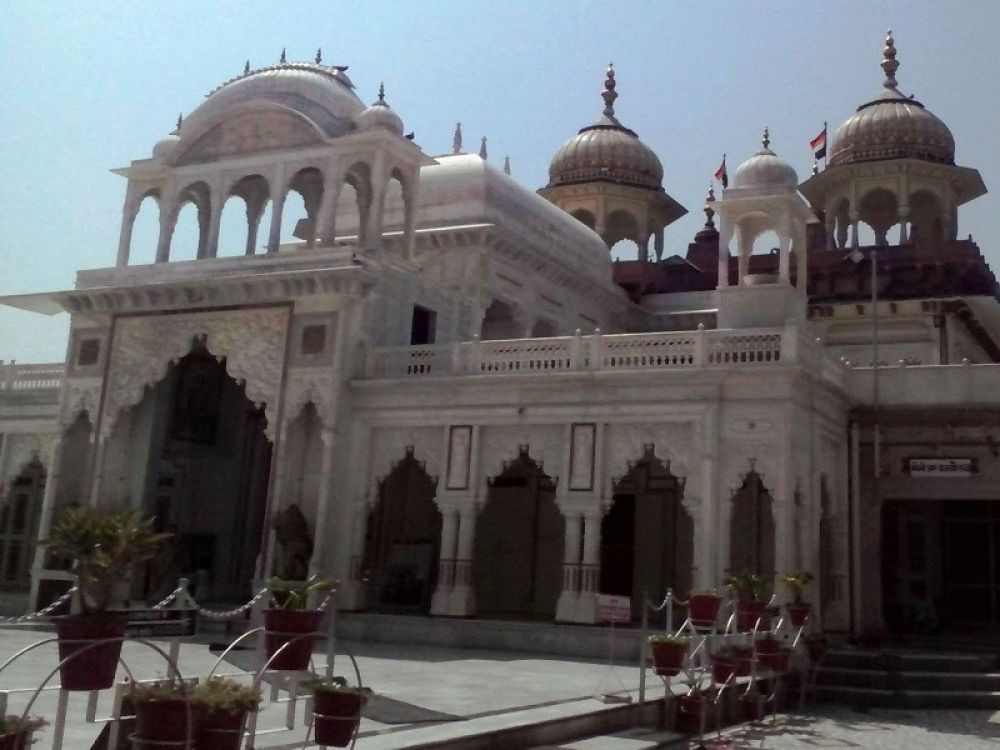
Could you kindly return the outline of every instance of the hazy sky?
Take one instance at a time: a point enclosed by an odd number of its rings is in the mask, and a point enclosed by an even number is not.
[[[773,149],[806,177],[812,164],[808,142],[828,119],[831,131],[881,88],[880,56],[885,28],[895,30],[901,91],[913,94],[949,125],[957,141],[957,163],[979,169],[991,193],[960,210],[959,234],[973,234],[989,260],[1000,261],[997,177],[1000,173],[1000,54],[994,47],[1000,27],[1000,1],[920,2],[735,2],[626,1],[380,2],[206,2],[58,2],[3,0],[0,4],[0,165],[0,294],[70,288],[77,269],[114,265],[126,181],[107,171],[148,156],[154,143],[173,129],[178,112],[191,112],[216,85],[241,72],[247,57],[254,66],[276,63],[283,46],[290,60],[310,60],[320,46],[326,63],[346,65],[363,101],[374,100],[379,82],[385,80],[387,98],[428,154],[448,153],[455,121],[461,120],[470,152],[486,134],[492,162],[510,154],[514,177],[533,190],[546,182],[549,159],[564,140],[599,117],[604,67],[613,60],[617,69],[619,118],[657,152],[665,168],[664,188],[691,212],[667,230],[667,252],[681,252],[704,220],[699,208],[722,153],[728,152],[731,171],[758,147],[762,124],[770,125]],[[0,359],[55,362],[64,358],[68,316],[49,318],[0,307]],[[156,231],[145,217],[139,228]],[[154,237],[135,238],[151,247]]]

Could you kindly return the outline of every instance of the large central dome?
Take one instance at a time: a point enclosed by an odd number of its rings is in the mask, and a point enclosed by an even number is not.
[[[663,168],[655,153],[639,139],[635,132],[621,124],[614,115],[613,103],[617,96],[615,90],[615,70],[609,65],[602,95],[606,105],[602,117],[594,124],[583,128],[556,152],[549,169],[549,187],[588,181],[603,180],[658,190],[662,188]]]
[[[902,158],[912,158],[952,165],[955,157],[954,139],[948,127],[918,101],[901,93],[894,75],[899,66],[892,36],[890,31],[886,38],[881,66],[886,76],[882,90],[876,98],[860,106],[854,114],[840,126],[834,139],[829,161],[830,166],[869,161]]]

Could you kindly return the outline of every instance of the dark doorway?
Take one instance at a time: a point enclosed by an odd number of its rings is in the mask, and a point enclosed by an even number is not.
[[[640,617],[644,593],[651,599],[662,598],[668,588],[673,588],[678,595],[685,598],[690,588],[693,559],[693,522],[681,502],[682,490],[679,480],[670,473],[669,467],[657,458],[650,445],[641,459],[615,485],[613,504],[601,524],[601,592],[632,597],[632,617]]]
[[[526,452],[522,451],[490,484],[487,502],[477,521],[473,572],[479,613],[486,615],[546,619],[554,618],[561,586],[565,528],[565,522],[555,501],[555,484]]]
[[[775,527],[772,498],[757,471],[750,471],[732,500],[732,510],[730,526],[730,561],[729,570],[734,573],[747,571],[759,573],[766,581],[773,581],[775,574]]]
[[[0,591],[13,592],[24,592],[30,588],[30,570],[34,557],[46,477],[45,469],[36,457],[11,481],[7,488],[6,497],[0,500]]]
[[[442,522],[442,516],[434,501],[436,486],[420,462],[409,451],[380,485],[378,504],[369,517],[366,559],[375,609],[388,612],[425,612],[429,610],[431,598],[436,584]]]

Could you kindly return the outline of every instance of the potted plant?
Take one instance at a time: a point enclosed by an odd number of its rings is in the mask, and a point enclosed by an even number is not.
[[[713,653],[710,656],[711,667],[713,679],[716,683],[725,684],[733,678],[738,675],[738,668],[737,653],[735,647],[728,645],[724,645]]]
[[[757,573],[749,571],[742,571],[727,578],[724,583],[736,599],[736,616],[738,629],[745,631],[753,631],[759,622],[761,628],[766,628],[768,624],[766,611],[767,603],[764,599],[768,589],[767,584],[763,577]]]
[[[680,696],[679,700],[680,720],[680,730],[692,733],[701,734],[706,727],[705,723],[715,703],[718,693],[715,687],[702,685],[699,679],[690,672],[685,672],[685,681],[689,687],[687,693]]]
[[[172,743],[177,747],[195,747],[202,708],[194,699],[190,691],[180,682],[153,682],[155,683],[134,684],[128,696],[135,714],[135,737],[141,741],[140,746],[155,746],[159,743],[166,745]]]
[[[257,687],[246,685],[231,679],[219,677],[212,677],[196,686],[192,693],[192,699],[199,706],[201,714],[197,737],[198,750],[239,750],[242,743],[244,725],[248,713],[259,709],[261,701],[261,692]]]
[[[350,744],[359,726],[361,709],[374,695],[369,688],[347,686],[343,678],[335,678],[331,681],[317,682],[310,686],[313,692],[314,732],[313,742],[321,746],[346,747]]]
[[[765,700],[757,688],[755,683],[751,682],[747,690],[740,695],[739,701],[741,706],[744,719],[748,721],[757,721],[763,719],[766,712]]]
[[[689,639],[683,637],[666,634],[655,634],[648,637],[648,642],[652,652],[655,674],[662,676],[675,676],[681,672],[684,660],[687,655],[689,644]]]
[[[78,579],[80,613],[53,618],[59,640],[61,688],[68,690],[92,690],[110,688],[114,681],[127,621],[126,613],[109,611],[115,589],[126,579],[135,565],[153,558],[170,535],[154,532],[150,521],[133,510],[99,510],[90,506],[69,508],[54,526],[50,537],[42,542],[53,554],[70,559]]]
[[[272,579],[269,586],[277,606],[264,611],[265,645],[270,668],[278,670],[304,670],[308,668],[313,649],[314,635],[319,627],[323,612],[318,609],[307,609],[309,595],[313,592],[326,591],[332,589],[332,582],[313,576],[304,581],[294,581],[277,578]]]
[[[802,600],[803,591],[813,580],[812,574],[806,571],[796,573],[782,576],[782,580],[793,598],[793,602],[787,603],[786,607],[791,625],[796,628],[804,627],[812,606]]]
[[[10,715],[5,717],[0,716],[0,750],[26,750],[33,742],[32,736],[34,732],[47,724],[46,720],[39,718],[23,718],[19,716]]]
[[[755,649],[760,662],[764,667],[775,672],[787,672],[792,649],[779,640],[770,636],[756,640]]]
[[[723,599],[713,591],[692,591],[689,596],[688,605],[689,618],[694,625],[704,627],[710,627],[715,624]]]

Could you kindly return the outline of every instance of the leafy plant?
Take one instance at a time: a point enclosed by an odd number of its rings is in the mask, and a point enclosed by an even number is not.
[[[259,707],[262,699],[260,690],[255,687],[246,685],[235,680],[219,677],[212,677],[196,686],[192,694],[192,700],[204,706],[207,710],[233,713],[243,711],[256,711]]]
[[[142,702],[158,700],[165,700],[184,699],[190,697],[190,692],[184,685],[170,681],[159,681],[148,683],[133,683],[129,696],[133,702]]]
[[[306,689],[310,690],[314,693],[337,694],[347,694],[360,696],[365,703],[375,697],[375,693],[369,688],[348,685],[343,677],[333,677],[333,679],[316,681],[305,685]]]
[[[758,601],[762,600],[768,591],[769,587],[765,578],[758,573],[750,571],[741,571],[726,578],[723,583],[737,599],[747,601],[751,600]]]
[[[802,595],[805,589],[814,579],[813,575],[807,571],[803,571],[795,574],[784,574],[781,579],[793,597],[796,604],[802,604]]]
[[[687,645],[689,641],[688,637],[677,636],[666,634],[653,634],[648,637],[648,642],[655,645],[659,644],[666,645]]]
[[[269,583],[269,587],[272,593],[276,594],[275,598],[278,604],[279,608],[292,610],[305,609],[307,606],[309,594],[313,592],[323,592],[330,591],[335,586],[332,581],[314,575],[304,581],[296,581],[277,578],[272,578]]]
[[[109,511],[86,506],[67,509],[55,525],[49,538],[39,543],[50,549],[55,555],[71,559],[82,590],[81,603],[84,614],[107,611],[116,585],[129,574],[134,566],[154,558],[162,545],[171,535],[152,531],[152,519],[143,518],[137,511],[129,509]]]
[[[0,737],[6,736],[18,733],[29,734],[47,725],[49,723],[40,717],[28,717],[22,722],[21,716],[11,715],[0,716]]]

